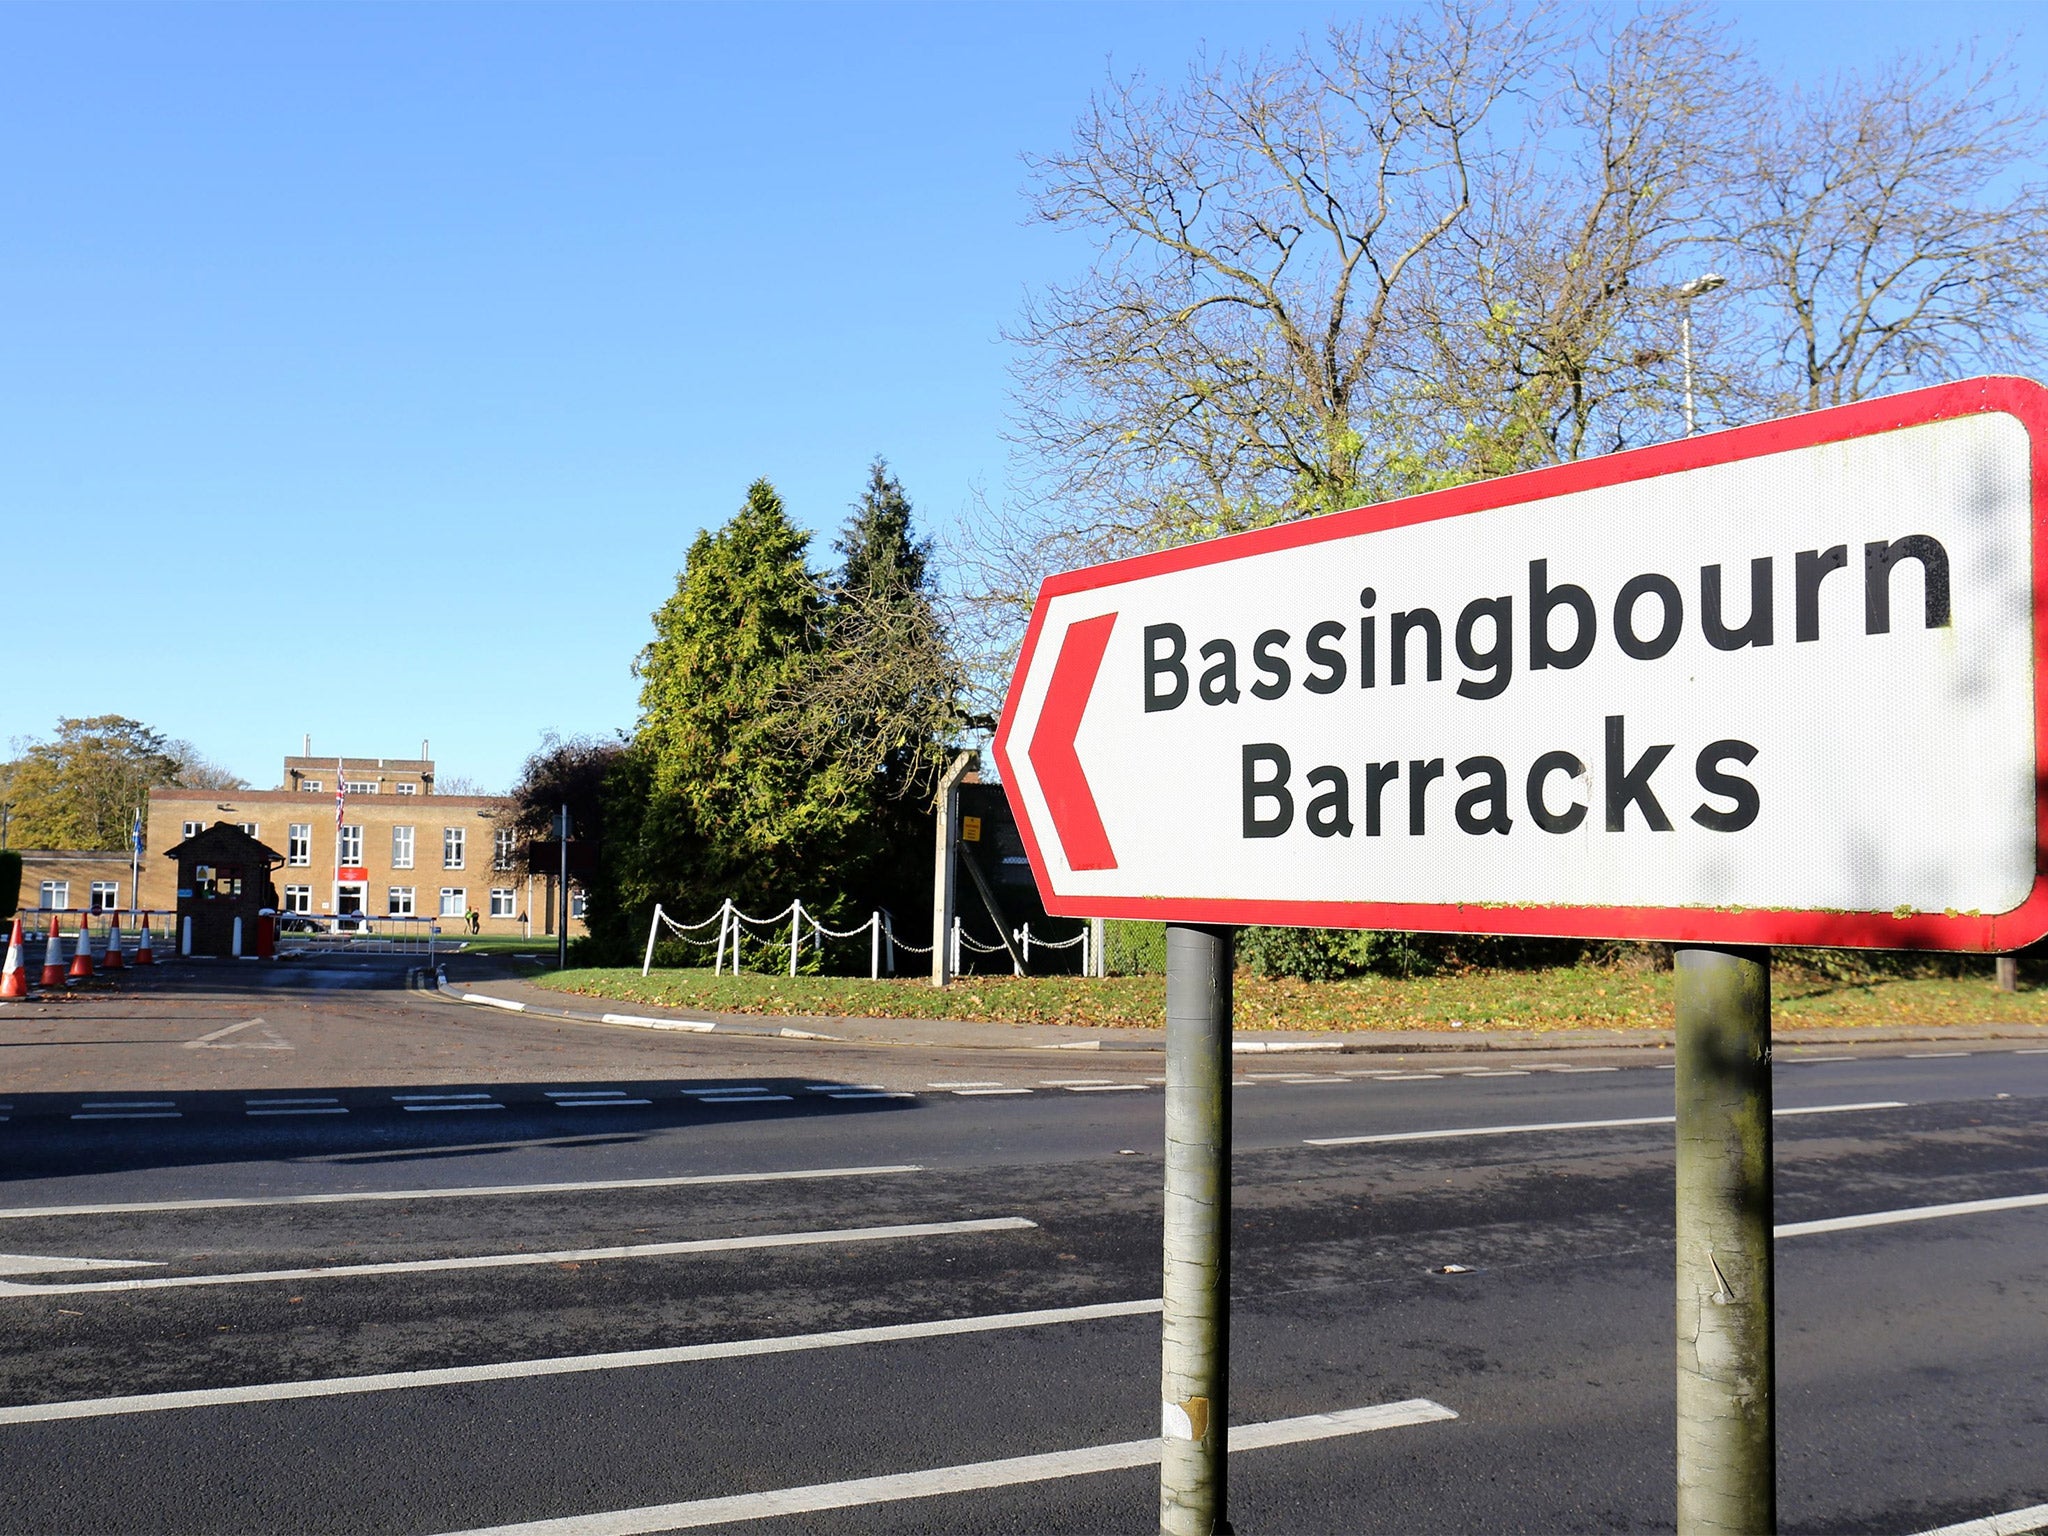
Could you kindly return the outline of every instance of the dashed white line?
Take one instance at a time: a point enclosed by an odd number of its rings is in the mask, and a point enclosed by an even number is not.
[[[1149,1091],[1148,1085],[1140,1083],[1124,1083],[1116,1084],[1076,1085],[1068,1087],[1065,1091],[1076,1093],[1088,1093],[1142,1091]]]
[[[315,1096],[317,1097],[265,1098],[245,1098],[245,1106],[252,1108],[297,1107],[301,1106],[332,1105],[339,1102],[335,1096]]]
[[[1563,1075],[1619,1072],[1620,1068],[1613,1066],[1548,1066],[1537,1069]]]
[[[1057,1452],[777,1490],[481,1528],[453,1536],[630,1536],[998,1488],[1153,1465],[1161,1459],[1161,1439],[1156,1437]],[[1458,1418],[1454,1411],[1424,1398],[1230,1428],[1229,1446],[1232,1453],[1315,1441]]]
[[[1639,1127],[1676,1124],[1675,1115],[1663,1115],[1564,1122],[1533,1123],[1378,1134],[1346,1137],[1304,1139],[1304,1144],[1315,1146],[1347,1146],[1599,1129]],[[1907,1107],[1900,1101],[1878,1101],[1865,1103],[1776,1109],[1773,1116],[1837,1113]]]
[[[1779,1058],[1779,1064],[1804,1064],[1835,1063],[1858,1060],[1854,1055],[1831,1055],[1829,1056],[1807,1056],[1784,1058]]]
[[[1442,1074],[1436,1073],[1379,1073],[1376,1080],[1384,1082],[1389,1081],[1416,1081],[1429,1080],[1442,1081]]]
[[[759,1093],[760,1094],[696,1095],[692,1102],[702,1106],[792,1102],[792,1095]]]
[[[923,1172],[923,1165],[872,1165],[588,1181],[318,1193],[262,1197],[231,1197],[76,1205],[0,1208],[0,1220],[199,1210],[457,1198],[538,1196],[712,1185],[894,1175]]]
[[[1967,1051],[1948,1051],[1944,1052],[1913,1052],[1905,1053],[1905,1059],[1945,1059],[1966,1057],[1974,1053]]]
[[[175,1107],[175,1101],[87,1101],[81,1104],[82,1110],[131,1110],[170,1109]]]
[[[2048,1531],[2048,1503],[1963,1522],[1920,1533],[1919,1536],[2030,1536],[2034,1533]]]
[[[1040,1086],[1059,1088],[1079,1088],[1111,1085],[1114,1080],[1104,1079],[1060,1079],[1056,1080],[1040,1080]]]
[[[376,1262],[267,1271],[151,1277],[141,1279],[42,1285],[0,1281],[0,1297],[43,1296],[410,1274],[661,1257],[806,1246],[831,1245],[1033,1229],[1037,1224],[1025,1218],[1008,1217],[747,1236],[542,1252],[472,1255],[443,1259]]]
[[[390,1095],[395,1102],[429,1102],[475,1100],[488,1100],[493,1096],[487,1092],[457,1092],[455,1093],[411,1093]]]
[[[1780,1225],[1774,1228],[1774,1235],[1780,1238],[1801,1236],[1971,1215],[2048,1206],[2048,1192],[2023,1196],[1996,1198],[1863,1214]]]
[[[83,1112],[73,1113],[70,1118],[76,1121],[88,1121],[138,1119],[182,1118],[181,1112],[174,1111],[127,1111]]]
[[[1028,1088],[1012,1087],[975,1087],[949,1090],[957,1096],[1018,1096],[1031,1094],[1033,1090]]]
[[[291,1108],[245,1108],[245,1115],[260,1117],[269,1116],[296,1116],[348,1114],[348,1110],[341,1106],[310,1106]]]
[[[933,1081],[926,1084],[928,1088],[943,1090],[960,1090],[997,1087],[1002,1085],[993,1081]]]
[[[437,1112],[460,1111],[501,1110],[506,1106],[497,1102],[442,1102],[440,1103],[407,1103],[402,1106],[407,1112]]]
[[[667,1365],[1011,1330],[1157,1314],[1162,1306],[1157,1298],[733,1341],[367,1375],[63,1401],[0,1408],[0,1424],[43,1422],[336,1396]]]
[[[917,1094],[904,1090],[868,1089],[849,1090],[828,1092],[824,1096],[834,1100],[880,1100],[915,1099]]]
[[[586,1089],[582,1090],[544,1090],[544,1096],[553,1099],[571,1098],[582,1099],[611,1097],[616,1098],[625,1096],[625,1090],[607,1089]]]
[[[652,1107],[653,1100],[641,1098],[628,1098],[594,1097],[589,1099],[563,1098],[554,1100],[554,1107],[565,1109],[633,1107]]]
[[[709,1097],[721,1097],[733,1095],[754,1095],[765,1094],[768,1090],[763,1085],[726,1085],[728,1086],[697,1088],[684,1088],[677,1091],[684,1096],[694,1098]]]

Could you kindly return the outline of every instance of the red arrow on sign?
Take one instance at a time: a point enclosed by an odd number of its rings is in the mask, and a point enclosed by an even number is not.
[[[1027,754],[1071,870],[1115,870],[1117,862],[1074,744],[1117,617],[1110,613],[1075,623],[1067,628]]]

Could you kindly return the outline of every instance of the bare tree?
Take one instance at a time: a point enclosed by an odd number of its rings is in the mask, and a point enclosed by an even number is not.
[[[2019,90],[2011,64],[2001,58],[1985,65],[1961,54],[1946,62],[1901,58],[1869,77],[1847,74],[1822,89],[1793,90],[1759,122],[1748,165],[1724,224],[1729,243],[1742,264],[1748,298],[1767,319],[1773,348],[1762,366],[1781,409],[1813,409],[1980,370],[2029,363],[2040,338],[2048,281],[2048,185],[2024,174],[2039,167],[2044,146],[2042,108]]]
[[[1099,255],[1088,275],[1033,302],[1018,330],[1020,445],[1044,473],[1039,490],[1097,558],[1344,505],[1354,499],[1373,450],[1366,430],[1396,398],[1409,325],[1403,302],[1472,207],[1474,179],[1491,150],[1484,131],[1506,101],[1537,75],[1555,44],[1532,15],[1447,0],[1372,28],[1342,27],[1284,59],[1239,59],[1195,69],[1178,89],[1152,90],[1141,79],[1115,83],[1092,103],[1067,150],[1031,160],[1037,217],[1093,236]]]
[[[1747,58],[1701,4],[1655,8],[1597,26],[1561,63],[1555,85],[1528,114],[1519,150],[1488,165],[1499,174],[1478,189],[1472,212],[1430,266],[1431,294],[1421,313],[1432,344],[1428,368],[1412,392],[1411,460],[1379,490],[1386,494],[1575,459],[1677,435],[1680,388],[1678,285],[1705,268],[1712,215],[1740,162],[1757,85]],[[1698,351],[1708,395],[1745,397],[1740,382],[1711,361],[1732,350],[1722,334],[1734,312],[1723,309],[1708,315]]]

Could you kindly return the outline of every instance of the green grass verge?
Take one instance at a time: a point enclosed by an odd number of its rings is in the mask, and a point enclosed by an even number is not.
[[[1653,970],[1581,966],[1534,970],[1478,970],[1403,980],[1367,976],[1320,983],[1239,975],[1235,983],[1238,1028],[1318,1031],[1444,1029],[1454,1023],[1493,1030],[1646,1029],[1669,1027],[1673,976]],[[658,970],[645,979],[634,969],[574,969],[533,978],[542,986],[617,1001],[713,1012],[796,1016],[987,1020],[1116,1028],[1158,1026],[1164,1013],[1163,977],[969,977],[942,991],[921,980],[713,975],[703,970]],[[1780,1025],[1895,1026],[2017,1022],[2048,1026],[2048,986],[2023,981],[2020,993],[2001,996],[1985,978],[1897,978],[1843,982],[1788,975],[1777,985],[1775,1014]]]

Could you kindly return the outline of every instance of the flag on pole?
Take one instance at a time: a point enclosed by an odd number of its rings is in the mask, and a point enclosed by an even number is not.
[[[344,823],[347,787],[342,759],[338,758],[336,774],[337,779],[335,823],[338,832]]]

